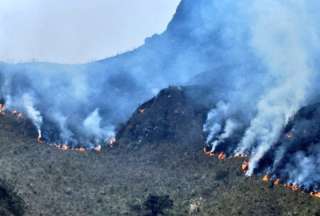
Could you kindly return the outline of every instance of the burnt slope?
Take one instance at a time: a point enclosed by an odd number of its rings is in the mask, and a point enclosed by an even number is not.
[[[141,105],[133,114],[129,121],[121,127],[117,135],[117,139],[122,144],[128,144],[134,148],[151,143],[156,144],[160,142],[177,143],[178,146],[185,149],[193,150],[201,148],[204,141],[204,137],[202,131],[202,126],[205,121],[208,109],[205,105],[195,102],[190,93],[191,88],[179,87],[170,87],[163,90],[155,97]]]

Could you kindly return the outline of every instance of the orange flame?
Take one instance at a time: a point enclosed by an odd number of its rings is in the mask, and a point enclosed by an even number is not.
[[[210,157],[214,157],[215,155],[215,153],[210,151],[209,150],[208,152],[206,147],[204,147],[203,151],[206,156]]]
[[[271,181],[270,180],[270,177],[268,175],[264,175],[266,176],[263,176],[262,181],[267,182]]]
[[[301,191],[301,190],[298,185],[290,183],[288,184],[284,184],[284,187],[287,189],[291,190],[295,192]]]
[[[220,154],[219,152],[218,159],[221,160],[225,160],[226,156],[227,155],[223,152],[221,152]]]
[[[6,107],[5,104],[0,104],[0,112],[3,112],[4,111]]]
[[[42,136],[39,134],[37,138],[37,143],[39,144],[43,144],[45,142],[42,140]]]
[[[41,137],[38,137],[37,140],[38,145],[39,144],[43,144],[43,140],[41,140]]]
[[[63,144],[59,146],[59,149],[64,150],[62,151],[66,151],[69,150],[69,146],[67,144]]]
[[[311,192],[310,195],[317,198],[320,198],[320,192]]]
[[[243,172],[247,172],[249,168],[249,162],[250,161],[246,160],[242,163],[241,167],[241,171]]]
[[[80,148],[77,148],[74,150],[80,153],[82,153],[86,152],[86,149],[83,147],[78,147]]]
[[[304,191],[296,184],[289,183],[287,184],[283,184],[283,186],[287,189],[295,192],[299,192]],[[281,185],[281,181],[280,178],[277,178],[273,180],[271,180],[271,177],[267,175],[264,175],[262,179],[263,182],[267,182],[272,181],[273,185]],[[249,167],[249,162],[248,160],[244,160],[241,166],[241,171],[245,173],[246,172],[248,171]],[[211,157],[212,157],[216,155],[214,152],[208,151],[206,147],[204,147],[203,151],[206,156]],[[320,198],[320,192],[314,191],[315,192],[310,192],[311,197]],[[222,152],[218,154],[218,159],[223,160],[227,157],[226,156],[224,152]],[[241,154],[243,155],[236,155],[235,158],[245,158],[248,156]],[[288,133],[286,136],[290,139],[294,136],[293,135],[292,133]]]
[[[275,179],[277,180],[274,180],[273,184],[275,185],[279,185],[281,183],[279,178]]]
[[[5,111],[6,107],[5,104],[0,104],[0,113],[1,115],[5,115]]]
[[[141,108],[140,110],[139,108],[139,111],[141,114],[145,112],[145,109]]]

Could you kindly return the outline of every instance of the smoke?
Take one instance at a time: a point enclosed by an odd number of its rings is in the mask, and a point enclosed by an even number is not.
[[[36,127],[38,132],[38,137],[40,138],[42,137],[41,128],[43,121],[43,119],[40,112],[37,110],[36,109],[34,106],[33,98],[29,95],[27,94],[23,94],[21,99],[25,113],[27,114],[28,118],[30,118]]]
[[[309,95],[311,80],[314,73],[313,68],[309,66],[311,57],[308,47],[312,41],[308,41],[309,36],[314,34],[314,30],[308,26],[304,28],[305,22],[309,22],[307,15],[307,3],[302,1],[295,3],[290,1],[286,2],[275,1],[270,3],[269,1],[260,1],[252,4],[254,21],[252,30],[252,46],[262,58],[267,67],[267,71],[274,79],[273,83],[262,96],[257,105],[257,113],[240,144],[238,153],[243,153],[250,150],[252,156],[250,161],[248,175],[251,175],[256,167],[258,162],[278,139],[282,129],[285,127],[289,120],[307,100]],[[262,6],[268,5],[267,8]],[[299,17],[295,16],[300,13]],[[268,28],[265,26],[273,26]]]
[[[205,134],[207,134],[206,144],[211,147],[211,152],[215,152],[216,149],[218,145],[222,144],[228,138],[233,135],[233,134],[236,130],[240,128],[240,122],[239,124],[237,119],[236,121],[236,116],[233,109],[229,106],[231,105],[221,101],[219,101],[213,109],[209,111],[205,125],[203,126],[203,130]]]
[[[203,128],[204,132],[207,133],[208,133],[207,140],[206,139],[207,144],[210,144],[217,134],[221,131],[223,126],[222,125],[224,120],[225,120],[227,113],[228,115],[229,108],[228,104],[227,104],[222,101],[220,101],[216,106],[216,108],[211,110],[208,114],[206,123]]]
[[[91,136],[97,139],[97,142],[102,139],[114,136],[113,130],[114,132],[114,128],[111,124],[111,126],[105,126],[103,129],[101,126],[102,118],[99,113],[99,109],[96,109],[84,120],[83,125],[85,130],[84,133],[88,133]]]
[[[214,91],[224,92],[217,98],[221,98],[233,107],[237,107],[238,111],[245,110],[251,114],[244,117],[244,122],[249,119],[249,125],[234,151],[234,155],[250,155],[249,169],[246,175],[252,175],[268,152],[272,150],[276,156],[272,165],[276,166],[283,158],[287,152],[288,145],[276,146],[284,129],[300,108],[315,100],[315,92],[317,88],[315,81],[319,79],[318,66],[316,54],[319,47],[319,29],[316,22],[317,18],[314,12],[320,5],[314,1],[293,1],[289,0],[283,1],[274,1],[261,0],[242,3],[233,3],[232,9],[241,10],[236,12],[238,21],[237,22],[247,33],[250,37],[243,37],[242,32],[233,31],[233,46],[229,54],[237,60],[242,59],[246,63],[252,59],[247,65],[256,65],[255,73],[246,72],[244,77],[242,72],[243,66],[242,63],[236,74],[229,70],[225,70],[221,76],[213,75],[209,81],[201,80],[213,86]],[[227,128],[228,119],[223,113],[218,113],[220,109],[214,108],[208,115],[207,121],[203,130],[208,134],[207,141],[214,151],[225,135],[229,136],[234,132],[232,126],[229,134]],[[317,175],[313,174],[309,168],[302,171],[303,167],[312,167],[310,163],[317,164],[316,153],[312,153],[312,157],[300,153],[294,158],[301,158],[293,163],[287,161],[287,166],[291,168],[289,179],[301,185]],[[247,43],[249,52],[244,51],[234,38],[240,38],[242,43]],[[233,22],[225,14],[224,19],[228,26],[234,26]],[[226,1],[220,4],[221,10],[231,2]],[[218,89],[216,79],[223,80]],[[222,124],[227,121],[224,131]],[[240,93],[235,92],[234,89],[239,89]],[[249,80],[253,83],[248,86]],[[227,31],[222,27],[222,32]],[[242,53],[241,57],[236,55]],[[221,71],[220,67],[216,72]],[[241,49],[240,53],[236,49]],[[224,65],[227,61],[222,61]],[[314,178],[311,182],[315,182]]]
[[[319,148],[311,148],[306,152],[301,152],[303,151],[298,152],[294,155],[293,155],[291,163],[288,163],[284,171],[288,173],[289,182],[291,182],[305,187],[308,189],[315,187],[319,190],[320,176],[320,174],[318,170],[318,167],[320,163],[319,156],[320,153]]]
[[[173,19],[164,33],[147,38],[143,46],[130,52],[104,60],[81,65],[30,64],[0,65],[1,77],[1,95],[10,106],[26,112],[37,128],[41,129],[43,137],[50,142],[63,142],[72,146],[83,145],[93,147],[102,143],[113,136],[118,125],[126,121],[132,112],[143,102],[156,94],[161,89],[171,85],[196,85],[206,90],[208,95],[194,93],[193,98],[206,102],[207,98],[212,99],[208,105],[213,105],[203,129],[207,136],[207,143],[214,151],[218,148],[234,154],[244,154],[250,157],[248,175],[261,171],[259,167],[267,167],[269,171],[282,171],[288,180],[299,184],[318,181],[318,177],[309,169],[301,171],[305,165],[312,167],[311,163],[318,164],[319,149],[314,146],[313,153],[301,148],[291,152],[293,160],[284,160],[292,146],[289,142],[282,144],[279,140],[288,124],[301,107],[318,100],[319,62],[320,29],[317,22],[319,5],[315,0],[256,0],[250,1],[182,0]],[[26,104],[23,96],[26,92],[29,97]]]

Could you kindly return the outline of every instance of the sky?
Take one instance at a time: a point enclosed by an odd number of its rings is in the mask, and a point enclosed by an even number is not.
[[[14,62],[40,61],[62,63],[83,63],[112,56],[135,48],[143,44],[145,38],[157,33],[163,32],[174,14],[180,0],[78,0],[0,0],[0,61]]]

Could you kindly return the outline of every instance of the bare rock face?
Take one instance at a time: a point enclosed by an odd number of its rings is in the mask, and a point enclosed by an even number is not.
[[[155,97],[140,106],[134,113],[125,125],[121,127],[117,135],[117,139],[120,144],[125,144],[131,147],[136,148],[145,144],[153,144],[166,142],[169,143],[174,143],[183,147],[193,149],[202,145],[204,141],[204,136],[202,130],[202,126],[205,120],[207,111],[208,110],[206,106],[200,103],[196,103],[189,90],[190,89],[179,87],[170,87],[163,90]]]

